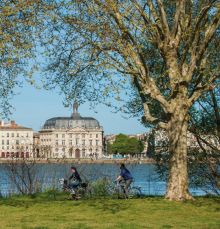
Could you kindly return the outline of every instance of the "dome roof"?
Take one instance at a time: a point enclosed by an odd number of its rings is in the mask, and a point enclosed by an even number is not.
[[[47,120],[43,126],[43,129],[71,129],[77,127],[88,129],[100,128],[100,126],[99,122],[95,119],[91,117],[82,117],[78,112],[78,104],[76,103],[74,103],[73,108],[73,113],[71,117],[55,117]]]
[[[76,127],[89,128],[100,128],[99,122],[95,119],[90,117],[81,117],[81,116],[77,118],[73,117],[55,117],[47,120],[44,125],[43,128],[44,129],[71,129]]]

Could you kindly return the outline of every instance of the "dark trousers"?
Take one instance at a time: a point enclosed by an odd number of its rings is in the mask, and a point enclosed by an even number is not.
[[[132,179],[129,179],[124,181],[125,183],[124,189],[124,193],[126,198],[128,197],[128,190],[133,180]]]
[[[72,189],[76,189],[79,185],[79,183],[71,183],[67,186]]]

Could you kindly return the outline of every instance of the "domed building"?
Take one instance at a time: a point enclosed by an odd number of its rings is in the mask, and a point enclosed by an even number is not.
[[[103,129],[97,120],[91,117],[82,117],[78,112],[78,104],[75,102],[73,106],[73,114],[69,117],[55,117],[47,120],[43,126],[40,132],[40,153],[42,157],[49,158],[98,158],[102,157],[103,153]]]

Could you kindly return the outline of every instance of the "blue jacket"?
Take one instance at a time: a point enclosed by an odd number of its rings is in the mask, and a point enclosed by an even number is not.
[[[120,176],[123,177],[124,180],[129,180],[134,178],[132,176],[128,169],[124,168],[122,168],[121,171]]]

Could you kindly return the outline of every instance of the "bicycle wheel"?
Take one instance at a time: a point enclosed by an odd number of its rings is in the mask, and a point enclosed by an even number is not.
[[[136,187],[132,187],[129,189],[129,193],[128,194],[130,198],[140,198],[141,196],[141,192],[140,188]]]

